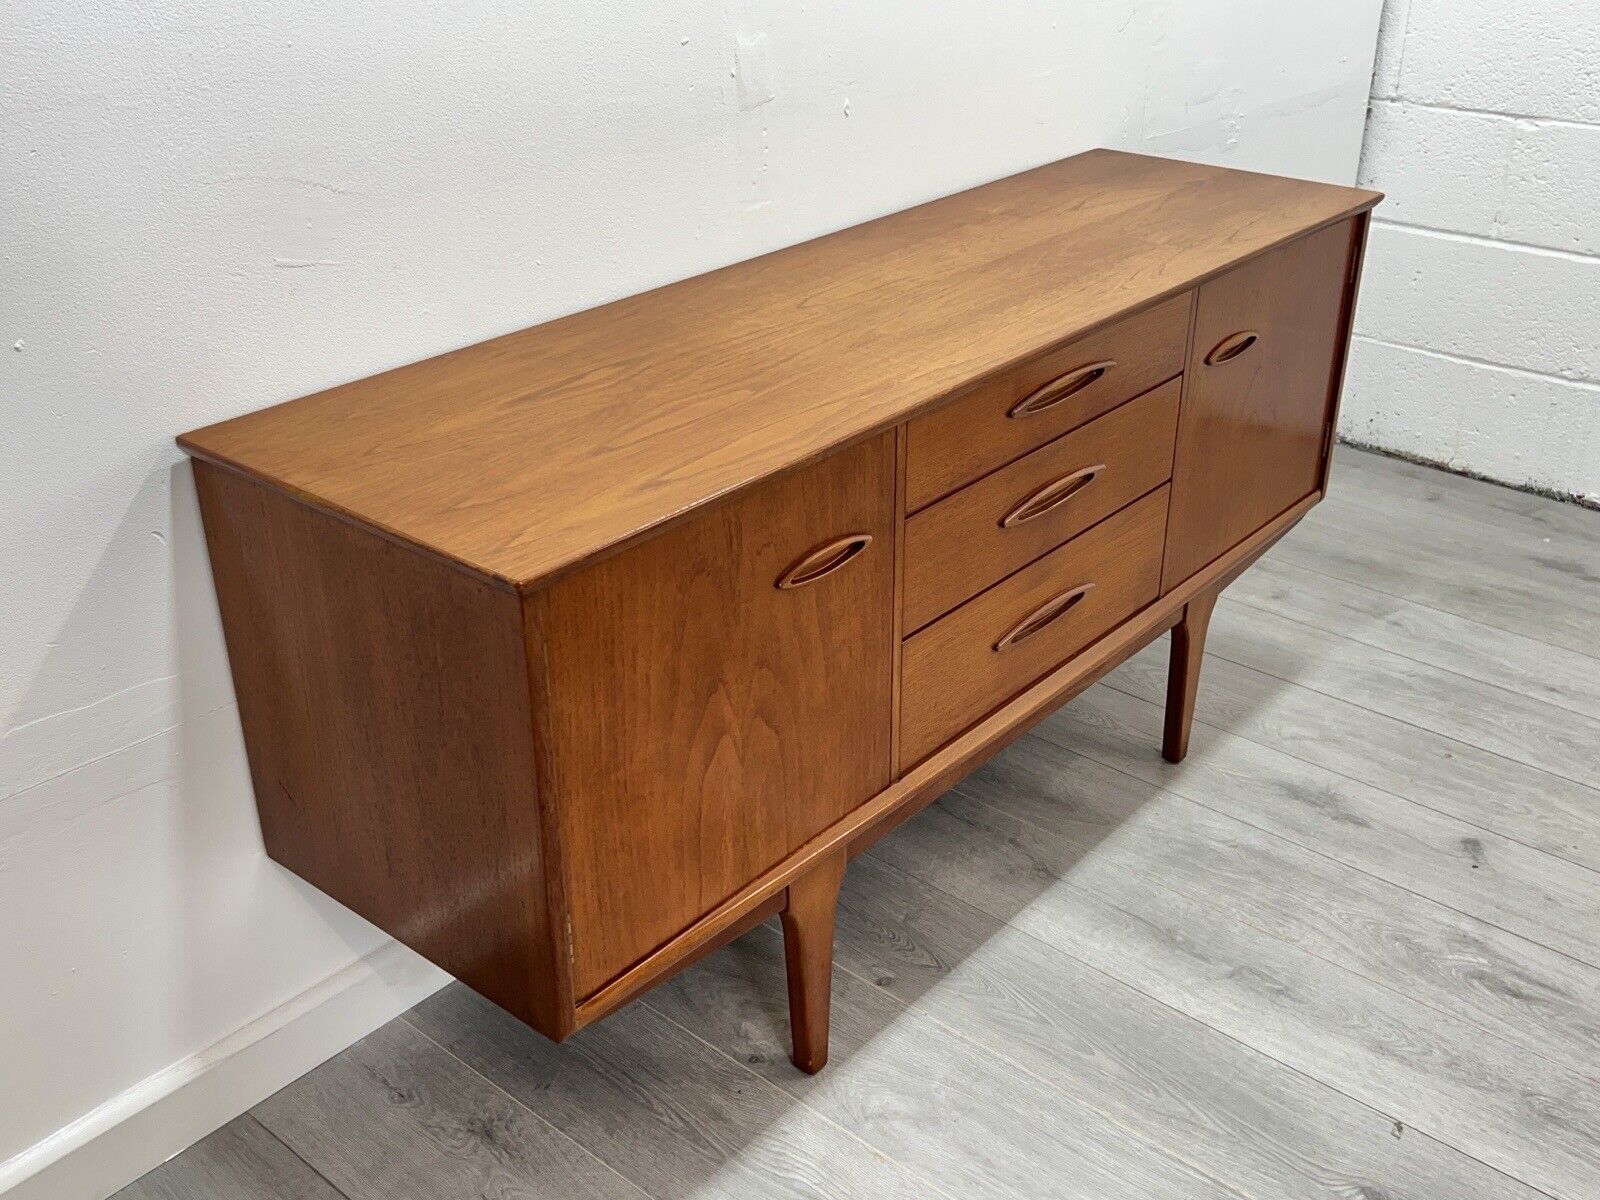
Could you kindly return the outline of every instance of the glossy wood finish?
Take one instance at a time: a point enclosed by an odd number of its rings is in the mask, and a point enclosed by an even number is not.
[[[907,508],[912,513],[1182,372],[1190,318],[1191,295],[1186,293],[1153,306],[982,383],[958,399],[908,423]]]
[[[528,1157],[555,1142],[576,1143],[649,1196],[863,1199],[1033,1195],[1027,1180],[1073,1181],[1094,1198],[1154,1195],[1149,1163],[1172,1157],[1190,1164],[1237,1199],[1539,1200],[1600,1195],[1600,1112],[1591,1075],[1600,973],[1600,792],[1516,760],[1568,740],[1600,677],[1595,656],[1559,645],[1572,631],[1562,603],[1587,594],[1577,572],[1600,548],[1600,514],[1343,448],[1336,455],[1337,490],[1219,601],[1190,757],[1179,767],[1158,757],[1167,648],[1156,643],[971,776],[958,792],[851,864],[838,905],[831,1065],[814,1080],[789,1064],[781,937],[762,928],[575,1040],[556,1047],[461,986],[447,988],[401,1019],[422,1034],[380,1060],[360,1045],[339,1057],[359,1069],[314,1075],[156,1171],[118,1200],[278,1200],[310,1171],[343,1178],[363,1153],[391,1151],[438,1195],[476,1195],[488,1177],[505,1192],[539,1195],[567,1179]],[[1360,683],[1403,660],[1432,699],[1425,731]],[[1489,568],[1519,572],[1547,603],[1509,606],[1497,590],[1440,588]],[[451,1086],[433,1042],[489,1085]],[[1511,705],[1519,716],[1491,751],[1476,741]],[[261,1160],[218,1145],[281,1135],[295,1150],[259,1143]],[[505,1095],[544,1124],[516,1124]]]
[[[874,534],[859,532],[830,540],[809,552],[781,574],[774,584],[780,590],[790,590],[809,585],[841,569],[854,558],[865,551],[873,542]]]
[[[829,1048],[829,1020],[833,962],[834,910],[848,858],[842,845],[825,856],[813,867],[788,885],[782,915],[793,1063],[802,1071],[814,1075],[827,1063]]]
[[[783,477],[555,585],[529,602],[529,625],[542,645],[550,755],[547,787],[564,800],[558,813],[576,995],[588,996],[883,787],[890,779],[893,565],[893,436],[887,434]],[[799,588],[781,587],[798,561],[838,556],[830,545],[862,534],[872,539],[863,551]]]
[[[1171,473],[1181,385],[1174,380],[1118,408],[910,517],[905,524],[906,560],[905,614],[907,631],[916,630],[1166,481]]]
[[[1169,588],[1291,504],[1319,489],[1346,332],[1340,324],[1353,271],[1354,224],[1347,222],[1310,235],[1263,256],[1203,286],[1199,291],[1174,472],[1170,546],[1163,581]]]
[[[904,659],[901,767],[912,765],[1154,599],[1159,591],[1168,489],[1162,488],[1113,516],[908,639]],[[1069,609],[1058,616],[1046,606],[1059,605],[1082,585],[1094,585]],[[1039,626],[1031,634],[1022,627],[1030,620]]]
[[[525,588],[586,562],[744,486],[895,424],[962,388],[1219,273],[1247,257],[1375,204],[1375,193],[1100,149],[712,273],[188,434],[181,440],[192,453],[229,462],[305,499],[504,582]]]
[[[1162,741],[1162,755],[1171,763],[1181,762],[1187,755],[1207,631],[1212,611],[1220,594],[1218,587],[1199,594],[1185,605],[1181,618],[1172,631],[1168,685]]]
[[[785,916],[796,1063],[813,1070],[827,1057],[828,924],[841,865],[1164,630],[1182,622],[1174,720],[1185,727],[1194,701],[1202,608],[1321,496],[1322,455],[1353,292],[1329,245],[1359,246],[1344,220],[1374,202],[1373,194],[1106,153],[1084,156],[725,271],[184,437],[194,454],[268,845],[275,856],[556,1040],[596,1021],[773,914]],[[1166,516],[1181,491],[1190,507],[1181,536]]]
[[[1176,588],[1084,648],[1060,666],[895,779],[887,788],[735,894],[700,921],[577,1007],[578,1025],[592,1024],[705,952],[705,948],[721,931],[750,919],[750,915],[841,845],[853,856],[862,852],[935,799],[964,776],[1170,628],[1190,598],[1236,575],[1292,529],[1314,503],[1310,498],[1286,512]]]
[[[1334,447],[1338,437],[1339,417],[1344,382],[1349,362],[1349,350],[1354,331],[1355,317],[1372,214],[1370,209],[1351,217],[1351,255],[1352,263],[1344,296],[1337,341],[1336,361],[1327,416],[1319,488],[1325,495],[1328,490]]]
[[[545,849],[550,845],[536,781],[530,698],[517,597],[348,525],[241,476],[197,461],[195,478],[266,850],[276,860],[521,1018],[559,1037],[573,1027],[560,924],[552,922]]]

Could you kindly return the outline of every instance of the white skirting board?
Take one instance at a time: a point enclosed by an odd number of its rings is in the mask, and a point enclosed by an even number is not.
[[[0,1164],[0,1191],[9,1200],[102,1200],[438,990],[451,978],[397,942],[389,942],[203,1051],[145,1079],[34,1146]]]

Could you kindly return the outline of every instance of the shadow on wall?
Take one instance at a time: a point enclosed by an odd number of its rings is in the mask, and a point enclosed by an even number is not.
[[[183,893],[175,898],[184,914],[181,970],[172,976],[186,981],[183,995],[175,998],[190,1018],[188,1033],[204,1036],[206,1045],[238,1029],[241,1006],[263,1011],[292,998],[329,971],[326,966],[309,977],[295,934],[303,932],[340,946],[332,970],[367,954],[387,940],[386,935],[270,861],[265,854],[251,786],[192,472],[186,461],[170,467],[174,645],[178,662],[180,738],[174,775],[179,791],[178,817],[171,835]]]
[[[0,1028],[6,1029],[6,1088],[0,1090],[0,1165],[16,1154],[50,1152],[36,1144],[105,1104],[110,1120],[123,1092],[203,1051],[387,941],[380,932],[271,863],[262,849],[192,478],[187,462],[162,462],[144,480],[50,643],[51,648],[15,710],[4,768],[12,794],[0,802],[0,909],[19,918],[0,922],[0,960],[26,965],[0,989]],[[174,672],[79,709],[60,710],[61,695],[93,689],[67,673],[112,676],[131,654],[171,664]],[[115,641],[129,627],[158,630],[162,604],[170,612],[169,646],[124,647]],[[89,759],[62,770],[64,753]]]

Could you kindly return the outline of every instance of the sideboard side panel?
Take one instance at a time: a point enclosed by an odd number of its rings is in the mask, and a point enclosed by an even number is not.
[[[574,989],[579,999],[593,993],[888,784],[890,778],[895,572],[895,434],[890,431],[757,487],[646,542],[564,578],[530,598],[530,626],[543,634],[552,788],[570,919]],[[872,544],[837,570],[804,586],[780,590],[777,579],[817,548],[854,533],[871,534]]]
[[[196,460],[194,469],[265,844],[271,857],[547,1035],[561,1038],[572,1028],[572,1003],[557,983],[537,804],[531,704],[518,596],[226,470]]]

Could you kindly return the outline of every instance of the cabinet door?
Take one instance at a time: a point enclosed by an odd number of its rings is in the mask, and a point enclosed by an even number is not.
[[[893,434],[889,433],[786,475],[553,585],[529,603],[535,660],[542,651],[547,685],[547,791],[558,823],[577,997],[587,996],[888,783],[894,634]]]
[[[1346,334],[1342,317],[1351,274],[1355,222],[1347,220],[1258,257],[1200,288],[1180,416],[1163,584],[1171,588],[1320,486],[1327,427],[1333,413],[1333,388]]]

